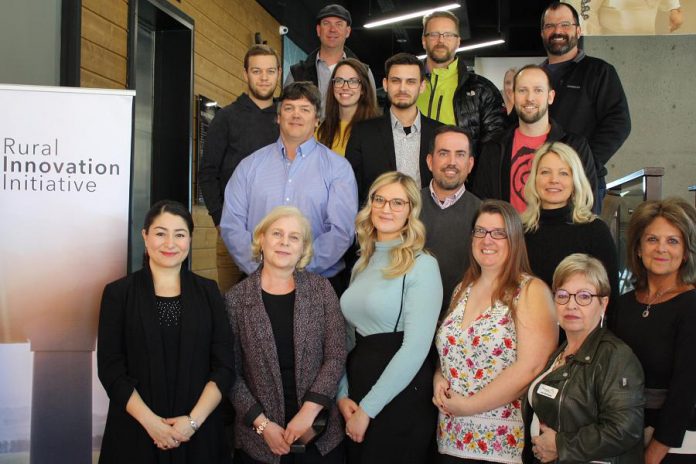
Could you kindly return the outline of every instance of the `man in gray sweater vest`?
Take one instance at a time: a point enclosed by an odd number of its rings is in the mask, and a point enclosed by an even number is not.
[[[470,149],[470,137],[465,129],[453,126],[441,126],[436,129],[432,144],[426,159],[428,167],[432,173],[433,178],[428,186],[420,190],[423,204],[420,218],[426,226],[426,247],[438,260],[443,286],[443,302],[441,315],[449,306],[453,290],[460,281],[469,265],[471,250],[471,234],[475,215],[481,202],[478,198],[466,190],[465,182],[473,167],[474,157]]]

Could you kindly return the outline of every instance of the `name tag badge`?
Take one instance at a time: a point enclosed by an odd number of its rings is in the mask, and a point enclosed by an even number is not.
[[[537,393],[548,398],[553,399],[557,396],[558,390],[557,388],[554,388],[544,384],[540,384],[537,390]]]

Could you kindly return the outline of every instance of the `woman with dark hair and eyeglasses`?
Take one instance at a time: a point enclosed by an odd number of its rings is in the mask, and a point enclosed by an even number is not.
[[[228,463],[230,455],[217,405],[232,386],[234,366],[232,337],[223,302],[216,283],[192,273],[182,266],[189,253],[194,224],[190,212],[179,202],[164,200],[153,205],[146,215],[142,232],[146,253],[143,269],[107,285],[103,294],[99,320],[97,358],[99,378],[110,399],[99,463]]]
[[[351,284],[341,298],[341,308],[348,324],[349,346],[347,373],[339,387],[338,406],[346,422],[348,464],[426,463],[430,445],[433,439],[437,412],[431,402],[433,365],[428,356],[441,306],[442,286],[436,259],[424,252],[425,228],[419,217],[421,206],[420,188],[412,178],[399,172],[387,172],[377,178],[368,191],[369,200],[356,217],[356,226],[360,256],[353,269]]]
[[[355,58],[347,58],[336,64],[331,76],[331,87],[326,96],[325,118],[317,130],[317,137],[318,141],[340,155],[344,156],[351,129],[356,122],[376,117],[379,113],[375,91],[370,83],[367,66]]]
[[[487,199],[479,207],[472,234],[472,260],[464,278],[454,292],[449,311],[437,333],[436,340],[440,368],[436,370],[433,381],[434,393],[433,401],[440,410],[437,438],[441,464],[488,461],[511,463],[520,462],[524,440],[523,425],[520,398],[532,380],[541,371],[548,356],[557,345],[558,335],[551,297],[547,286],[540,280],[531,276],[521,223],[518,214],[508,202]]]
[[[638,360],[629,347],[605,328],[603,323],[610,292],[609,280],[603,263],[587,254],[575,253],[562,260],[554,273],[552,286],[559,324],[565,331],[567,339],[549,358],[542,374],[533,381],[527,394],[526,435],[532,439],[525,442],[524,463],[546,462],[567,463],[604,462],[632,464],[642,462],[643,390],[643,372]]]

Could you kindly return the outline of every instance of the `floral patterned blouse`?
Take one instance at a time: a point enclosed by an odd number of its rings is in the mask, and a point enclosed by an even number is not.
[[[472,285],[468,286],[460,302],[443,322],[435,337],[443,376],[450,382],[451,389],[464,396],[471,396],[481,390],[516,360],[516,330],[509,308],[499,301],[486,309],[467,329],[461,325]],[[439,413],[437,440],[439,453],[469,459],[508,463],[520,463],[524,441],[523,424],[520,399],[493,410],[473,416],[449,417]],[[531,277],[524,275],[513,299],[517,302],[521,290]]]

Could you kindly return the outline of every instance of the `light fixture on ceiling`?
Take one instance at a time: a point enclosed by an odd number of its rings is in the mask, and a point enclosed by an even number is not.
[[[394,23],[405,21],[407,20],[425,16],[435,11],[439,11],[450,10],[458,8],[461,6],[458,2],[445,5],[416,12],[405,14],[368,23],[363,26],[367,29]]]
[[[505,40],[501,39],[495,39],[497,40],[488,41],[469,45],[457,48],[455,52],[460,52],[465,51],[497,45],[505,43]],[[427,55],[423,54],[418,56],[419,59],[424,59]]]

